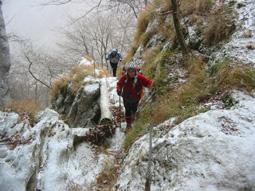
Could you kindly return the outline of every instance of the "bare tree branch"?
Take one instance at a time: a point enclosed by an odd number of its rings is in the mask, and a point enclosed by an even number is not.
[[[52,0],[45,3],[40,4],[43,6],[48,6],[52,5],[56,6],[59,5],[63,5],[71,2],[73,0]]]
[[[29,63],[29,69],[28,67],[29,72],[34,79],[39,82],[43,85],[47,87],[49,89],[51,89],[51,87],[36,77],[31,70],[31,67],[33,63],[30,59],[28,55],[25,54],[25,57]]]

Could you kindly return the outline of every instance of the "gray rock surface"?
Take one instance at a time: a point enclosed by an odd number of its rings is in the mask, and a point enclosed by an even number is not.
[[[254,141],[255,129],[254,125],[255,121],[254,113],[255,109],[254,105],[255,98],[236,91],[233,96],[239,103],[229,110],[223,109],[218,109],[197,115],[172,128],[172,119],[154,128],[152,148],[152,191],[228,191],[255,190],[255,139]],[[146,134],[133,144],[122,166],[120,175],[117,182],[116,187],[118,191],[143,191],[144,188],[148,162],[148,146],[149,136]]]
[[[100,120],[100,110],[98,102],[98,100],[100,96],[100,82],[94,78],[89,76],[84,79],[84,83],[79,89],[76,95],[74,96],[72,92],[72,84],[70,83],[66,89],[66,90],[61,92],[58,97],[53,103],[53,108],[61,114],[65,115],[66,118],[72,127],[91,127]]]
[[[2,107],[4,103],[6,103],[9,99],[9,90],[8,83],[7,79],[11,63],[10,62],[10,57],[8,40],[5,27],[5,24],[2,11],[2,1],[0,0],[0,107]]]

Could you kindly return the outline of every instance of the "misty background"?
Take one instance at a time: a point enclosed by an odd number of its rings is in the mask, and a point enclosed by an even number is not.
[[[78,0],[71,2],[67,4],[59,5],[52,5],[44,6],[45,0],[3,0],[3,12],[5,19],[6,23],[6,27],[7,33],[12,35],[16,35],[24,39],[29,39],[32,43],[41,48],[45,49],[49,51],[55,51],[59,49],[59,48],[56,44],[63,41],[63,36],[61,33],[62,30],[70,27],[70,19],[78,17],[83,13],[89,9],[94,4],[93,1],[87,0]],[[15,46],[13,46],[13,43],[10,43],[11,47],[11,52],[15,52]]]
[[[124,54],[130,47],[134,30],[136,25],[137,16],[148,1],[140,0],[74,0],[70,1],[58,0],[2,0],[2,9],[6,27],[6,31],[10,47],[11,67],[8,76],[11,97],[16,100],[27,99],[33,99],[44,106],[48,105],[50,100],[48,95],[52,82],[58,78],[58,76],[70,70],[74,64],[78,64],[84,56],[88,56],[96,61],[97,67],[109,69],[109,65],[105,58],[107,54],[112,48],[116,48]]]

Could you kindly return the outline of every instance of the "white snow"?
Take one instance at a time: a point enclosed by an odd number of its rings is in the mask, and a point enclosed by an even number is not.
[[[100,121],[102,121],[104,119],[110,119],[111,121],[112,117],[112,114],[110,109],[110,105],[108,89],[109,89],[108,85],[107,78],[102,78],[100,81],[100,99],[99,101],[101,113],[101,117]]]
[[[89,59],[85,57],[83,57],[80,62],[79,64],[82,65],[90,66],[94,64],[95,61],[91,59]]]
[[[249,49],[248,50],[247,46],[251,45],[255,47],[255,1],[253,0],[239,0],[238,3],[242,3],[244,6],[236,10],[239,16],[237,19],[237,25],[238,29],[237,30],[232,36],[230,40],[227,44],[223,46],[223,48],[216,53],[215,57],[220,59],[225,55],[229,56],[235,60],[241,61],[245,63],[255,65],[255,50]],[[247,35],[244,34],[247,32],[251,34],[251,36]]]
[[[37,189],[48,191],[54,190],[59,191],[70,190],[76,185],[83,187],[88,188],[95,182],[96,177],[104,166],[107,156],[103,154],[98,154],[94,151],[93,147],[86,143],[82,143],[74,149],[73,146],[73,135],[79,134],[84,135],[87,129],[71,129],[59,119],[59,116],[54,110],[47,109],[39,115],[38,119],[39,121],[33,128],[23,125],[23,123],[18,123],[18,115],[14,113],[6,113],[0,112],[0,132],[2,135],[5,131],[8,137],[15,134],[20,134],[21,136],[29,134],[32,138],[32,143],[17,146],[14,150],[9,149],[8,145],[0,145],[0,149],[1,153],[0,158],[0,190],[9,191],[25,191],[30,178],[34,176],[33,184],[37,185]],[[21,124],[25,128],[20,128]]]
[[[153,155],[152,191],[165,191],[169,190],[174,191],[224,191],[255,190],[255,126],[255,98],[240,92],[234,92],[233,97],[240,102],[229,110],[222,110],[218,109],[200,114],[185,121],[175,127],[171,130],[160,132],[165,128],[172,124],[172,119],[154,128],[153,139]],[[137,190],[135,191],[144,190],[145,179],[148,157],[148,133],[133,145],[123,164],[116,186],[117,190],[122,191]]]
[[[99,87],[99,84],[89,84],[84,86],[84,90],[86,94],[94,94],[97,90],[98,92]]]
[[[28,189],[28,185],[36,185],[36,188],[45,191],[50,191],[54,190],[58,191],[73,190],[77,188],[85,189],[89,190],[96,183],[96,178],[105,166],[105,164],[114,161],[112,155],[107,155],[103,153],[98,153],[93,146],[83,142],[74,148],[73,145],[73,139],[74,135],[84,136],[89,129],[83,128],[71,128],[61,120],[58,113],[50,109],[46,109],[37,116],[37,124],[32,128],[26,123],[19,121],[19,116],[15,113],[8,113],[0,112],[0,135],[6,133],[6,137],[19,134],[23,140],[27,140],[32,137],[31,143],[18,145],[15,149],[11,150],[7,144],[0,144],[0,190],[7,191],[24,191]],[[121,148],[124,138],[124,133],[117,129],[114,136],[110,141],[110,146],[109,150],[113,151],[117,153]],[[100,81],[96,78],[89,76],[84,79],[85,84],[84,89],[88,95],[92,92],[98,90]],[[109,97],[113,98],[116,94],[115,86],[117,78],[105,78],[104,81],[109,91]],[[117,104],[118,99],[115,98],[111,100],[111,106]],[[96,85],[90,82],[98,82]]]

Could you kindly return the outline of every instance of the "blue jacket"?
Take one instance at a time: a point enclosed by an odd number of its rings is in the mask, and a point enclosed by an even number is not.
[[[108,60],[112,63],[116,63],[115,64],[122,60],[122,56],[120,52],[111,51],[108,55],[107,54],[106,60]]]

